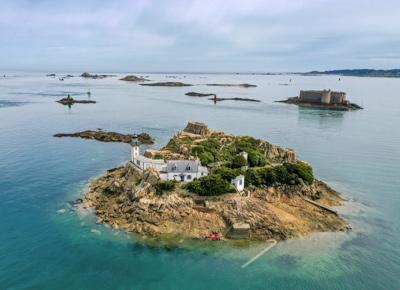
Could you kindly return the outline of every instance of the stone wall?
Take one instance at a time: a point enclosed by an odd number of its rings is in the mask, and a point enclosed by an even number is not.
[[[341,104],[345,103],[346,99],[346,93],[344,92],[333,91],[327,90],[301,90],[300,93],[299,100],[302,102],[316,103],[329,104]]]
[[[343,104],[346,100],[346,93],[344,92],[333,92],[335,91],[331,92],[331,104]]]
[[[301,90],[300,93],[300,101],[316,103],[320,103],[321,101],[322,95],[322,91],[308,90],[307,91]]]

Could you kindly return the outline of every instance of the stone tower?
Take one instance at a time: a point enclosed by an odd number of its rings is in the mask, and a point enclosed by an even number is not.
[[[321,103],[327,105],[329,105],[331,102],[331,90],[323,90],[322,92]]]

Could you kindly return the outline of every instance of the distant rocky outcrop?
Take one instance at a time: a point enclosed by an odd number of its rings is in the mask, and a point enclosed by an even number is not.
[[[123,134],[119,133],[100,130],[87,130],[82,132],[72,133],[59,133],[54,135],[54,137],[77,137],[87,139],[92,139],[103,142],[117,142],[130,143],[132,140],[132,138],[137,138],[141,143],[146,144],[154,144],[154,139],[150,135],[146,133],[136,134]]]
[[[147,79],[141,76],[129,75],[125,76],[125,77],[120,79],[120,80],[125,81],[134,82],[149,81],[149,79]]]
[[[211,93],[201,93],[193,92],[189,92],[184,95],[195,97],[200,97],[215,96],[215,94]]]
[[[245,98],[234,97],[232,98],[220,98],[216,97],[214,98],[209,98],[209,100],[211,100],[215,102],[226,101],[237,101],[254,102],[261,102],[261,101],[257,99]]]
[[[217,83],[210,83],[212,84],[207,84],[207,86],[216,86],[233,87],[242,87],[244,88],[257,87],[257,85],[250,84],[246,83],[240,84],[233,84]]]
[[[98,75],[100,74],[91,74],[87,72],[85,72],[81,74],[81,77],[85,78],[98,79],[102,79],[108,77],[112,77],[116,75],[110,75],[104,74]]]
[[[154,86],[171,87],[181,87],[192,86],[192,84],[188,84],[180,82],[159,82],[155,83],[143,83],[139,85],[146,86]]]
[[[93,100],[76,100],[71,97],[67,97],[57,101],[59,103],[64,105],[71,106],[77,103],[82,104],[93,104],[97,102]]]

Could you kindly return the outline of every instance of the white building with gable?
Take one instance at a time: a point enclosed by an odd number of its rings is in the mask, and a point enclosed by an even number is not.
[[[140,142],[134,138],[131,143],[131,163],[138,169],[142,171],[151,168],[153,168],[160,172],[160,178],[163,180],[175,180],[179,182],[189,182],[194,180],[208,175],[208,171],[207,167],[201,165],[198,160],[170,160],[166,161],[162,159],[156,159],[148,158],[140,154]]]

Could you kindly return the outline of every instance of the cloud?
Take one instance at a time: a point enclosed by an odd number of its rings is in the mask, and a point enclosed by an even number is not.
[[[235,71],[298,70],[380,66],[400,66],[399,49],[400,24],[398,20],[399,2],[392,0],[383,2],[364,0],[249,0],[245,1],[199,0],[186,1],[182,0],[118,0],[114,1],[96,0],[81,1],[75,0],[52,1],[48,0],[2,0],[0,4],[0,35],[2,42],[0,49],[0,61],[6,69],[80,70],[92,68],[105,71],[150,70],[166,71],[183,70]]]

